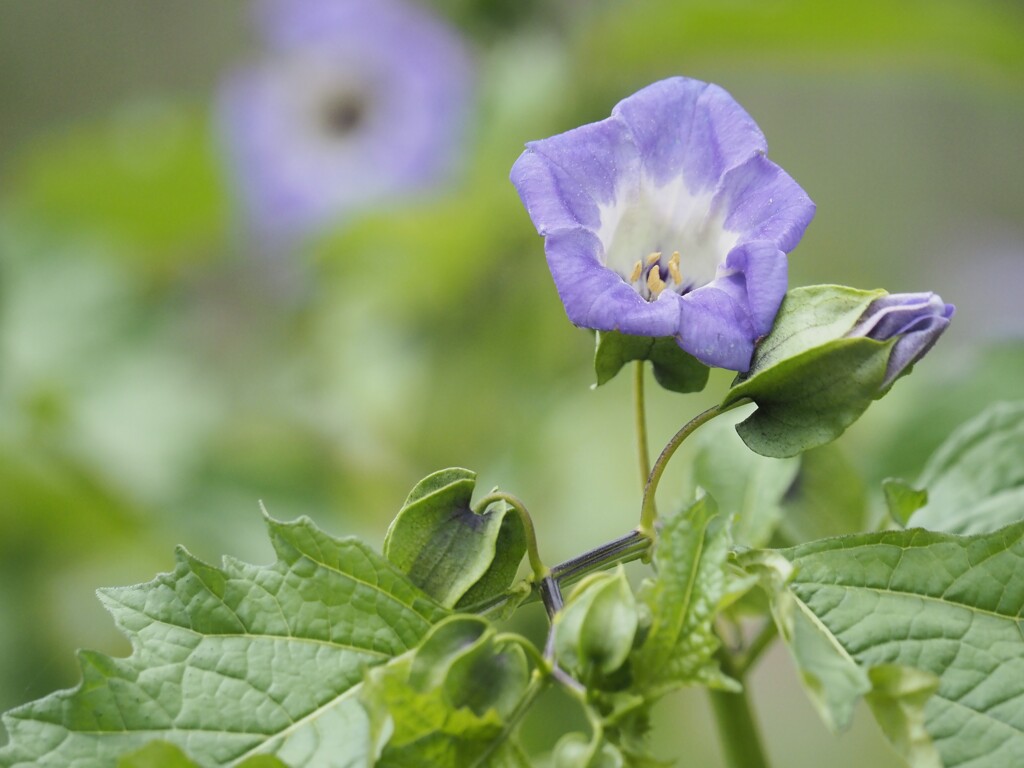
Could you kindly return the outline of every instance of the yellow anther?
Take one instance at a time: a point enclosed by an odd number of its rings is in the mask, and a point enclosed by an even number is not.
[[[643,270],[643,264],[639,259],[635,264],[629,279],[629,283],[635,283],[639,279],[641,275]]]
[[[680,269],[680,255],[679,251],[674,251],[668,263],[668,267],[670,275],[675,285],[678,285],[682,283],[682,277]]]
[[[653,252],[646,257],[646,264],[649,266],[653,265],[659,262],[661,258],[662,254],[661,252]]]
[[[657,297],[664,289],[666,285],[664,281],[661,278],[659,269],[651,269],[647,278],[647,286],[653,297]]]

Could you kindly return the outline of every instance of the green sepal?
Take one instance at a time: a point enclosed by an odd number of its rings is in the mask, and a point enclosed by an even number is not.
[[[639,622],[636,600],[621,565],[613,571],[591,574],[578,584],[554,620],[554,636],[556,657],[564,668],[577,675],[588,686],[595,677],[600,679],[611,675],[625,663],[633,647]]]
[[[706,385],[709,374],[708,367],[680,348],[674,337],[650,337],[629,335],[614,331],[599,331],[596,337],[595,360],[596,386],[600,386],[613,379],[627,362],[649,360],[652,364],[655,379],[659,385],[668,390],[679,393],[700,392]]]
[[[600,737],[588,739],[581,733],[573,732],[561,737],[554,748],[552,763],[555,768],[623,768],[626,764],[624,757],[619,750]]]
[[[737,431],[750,449],[762,455],[779,458],[791,456],[837,439],[880,395],[894,339],[883,342],[864,337],[844,338],[871,303],[885,291],[866,291],[828,285],[792,289],[784,300],[771,333],[756,347],[749,372],[739,375],[723,400],[724,407],[748,398],[757,404],[757,410],[737,427]]]
[[[927,504],[928,498],[928,490],[918,489],[898,478],[888,478],[882,481],[882,488],[887,508],[893,521],[901,527],[906,527],[912,515],[919,509]]]
[[[511,584],[526,550],[526,534],[518,514],[504,502],[495,503],[479,514],[470,507],[477,474],[467,469],[451,468],[433,473],[419,482],[413,489],[388,530],[384,543],[384,555],[418,586],[446,607],[481,603],[506,591]]]
[[[459,614],[434,626],[419,648],[395,662],[369,670],[359,699],[366,710],[379,756],[375,765],[393,767],[427,765],[479,766],[519,763],[510,759],[517,754],[507,718],[524,698],[530,673],[521,647],[498,641],[494,628],[483,619]],[[509,759],[498,759],[510,749]]]
[[[917,483],[928,490],[927,502],[910,517],[908,525],[961,534],[990,532],[1024,519],[1024,401],[996,403],[954,431],[929,459]]]

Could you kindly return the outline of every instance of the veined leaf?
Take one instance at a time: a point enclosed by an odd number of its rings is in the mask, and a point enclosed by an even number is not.
[[[660,534],[655,555],[658,576],[641,590],[640,599],[650,608],[652,619],[648,634],[631,658],[636,690],[650,691],[652,697],[678,686],[693,683],[735,689],[735,683],[722,675],[713,657],[720,645],[711,626],[715,612],[731,590],[726,566],[728,533],[712,499],[706,495],[684,512],[668,520]]]
[[[1024,402],[995,404],[953,432],[928,461],[918,482],[919,486],[927,489],[927,502],[910,517],[908,525],[956,533],[978,533],[987,532],[1024,519]]]
[[[924,733],[931,738],[945,768],[1002,768],[1024,762],[1024,522],[993,533],[967,537],[923,531],[919,529],[859,535],[814,542],[777,553],[794,565],[792,580],[777,593],[777,601],[788,602],[819,635],[814,655],[790,645],[802,673],[820,679],[825,687],[863,674],[859,688],[873,687],[881,697],[874,708],[884,719],[883,728],[895,744],[910,748],[914,767],[932,766],[912,709],[923,706]],[[931,697],[920,680],[876,672],[892,665],[917,669],[937,679],[937,688]],[[840,716],[858,694],[857,685],[847,685],[847,702],[839,701],[835,710]],[[899,698],[899,712],[892,710],[892,699]]]
[[[101,591],[101,598],[133,645],[133,654],[124,660],[82,652],[83,681],[76,689],[58,692],[14,710],[3,718],[11,739],[0,751],[1,766],[105,766],[158,738],[181,749],[201,766],[240,766],[253,755],[273,755],[290,766],[320,765],[367,766],[372,752],[368,718],[358,699],[365,669],[388,662],[414,648],[448,612],[415,587],[385,559],[354,539],[335,539],[320,531],[306,518],[293,523],[267,522],[278,561],[266,567],[226,559],[221,569],[210,566],[179,550],[175,570],[141,586]]]

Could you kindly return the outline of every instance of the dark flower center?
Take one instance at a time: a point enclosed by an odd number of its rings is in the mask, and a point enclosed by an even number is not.
[[[323,109],[322,114],[323,125],[329,135],[340,138],[345,137],[359,129],[366,120],[369,106],[367,101],[362,94],[347,91],[332,95],[328,100]]]

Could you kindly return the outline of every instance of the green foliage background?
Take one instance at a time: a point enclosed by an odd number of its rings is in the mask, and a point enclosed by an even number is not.
[[[680,73],[722,84],[766,131],[772,156],[802,184],[818,205],[818,216],[791,260],[791,285],[826,282],[897,291],[935,290],[959,309],[943,344],[818,460],[830,468],[850,506],[849,531],[882,510],[881,478],[917,477],[928,454],[953,427],[994,400],[1018,396],[1023,375],[1024,193],[1024,12],[1012,3],[959,0],[854,3],[639,0],[595,3],[444,0],[436,5],[475,42],[479,61],[477,110],[461,173],[435,194],[362,216],[295,253],[254,253],[239,229],[209,112],[223,72],[257,54],[242,4],[39,1],[0,3],[0,287],[0,711],[77,682],[74,647],[124,654],[128,647],[93,595],[94,588],[144,581],[173,567],[174,543],[211,562],[224,553],[263,563],[271,559],[257,500],[281,520],[307,514],[332,533],[359,534],[376,546],[415,481],[441,466],[473,466],[483,488],[499,484],[524,499],[534,514],[544,556],[553,563],[627,531],[639,506],[626,376],[591,392],[593,339],[568,325],[543,263],[542,246],[506,177],[524,142],[603,117],[617,100],[655,79]],[[862,765],[899,765],[863,711],[849,734],[833,737],[820,725],[781,652],[752,679],[771,755],[779,765]],[[666,754],[686,753],[694,765],[714,764],[717,752],[703,695],[684,691],[655,709],[655,733]],[[651,392],[653,443],[718,398],[728,378],[717,371],[703,396]],[[556,695],[527,724],[532,745],[549,749],[561,705]],[[780,511],[803,519],[822,489],[810,486]],[[540,632],[543,618],[536,611],[519,628]],[[829,519],[828,532],[842,532],[844,521]]]

